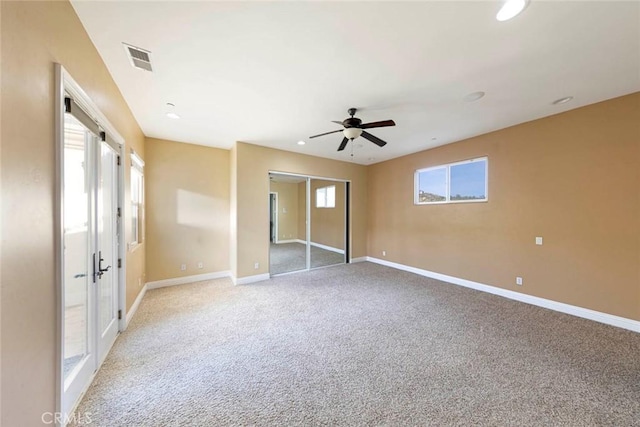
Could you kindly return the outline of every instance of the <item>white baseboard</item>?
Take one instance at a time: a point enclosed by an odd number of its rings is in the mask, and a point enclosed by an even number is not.
[[[145,284],[142,288],[131,307],[129,310],[126,315],[126,325],[127,327],[135,314],[140,304],[146,293],[147,289],[147,285]]]
[[[230,271],[221,271],[219,272],[207,273],[176,278],[160,280],[158,281],[147,282],[145,286],[149,289],[155,289],[170,286],[180,285],[185,284],[221,278],[230,277],[231,275]]]
[[[342,249],[336,248],[329,246],[313,242],[310,242],[310,245],[316,247],[326,250],[342,254],[344,254],[344,250]]]
[[[365,256],[363,257],[352,258],[350,261],[350,263],[356,263],[368,261],[368,257]],[[374,262],[373,260],[372,262]]]
[[[342,254],[346,252],[342,249],[336,248],[326,245],[314,242],[310,242],[310,245],[313,246],[330,251]],[[276,244],[287,243],[298,243],[306,245],[306,241],[299,239],[291,239],[289,240],[280,240],[276,242]]]
[[[265,274],[261,274],[250,276],[249,276],[238,278],[232,276],[231,278],[233,282],[234,285],[241,285],[253,283],[268,280],[270,279],[270,274],[268,273],[263,273]]]
[[[521,293],[476,282],[413,267],[372,257],[366,257],[367,261],[409,272],[461,286],[497,295],[514,300],[572,315],[640,333],[640,321],[630,319],[593,310]]]

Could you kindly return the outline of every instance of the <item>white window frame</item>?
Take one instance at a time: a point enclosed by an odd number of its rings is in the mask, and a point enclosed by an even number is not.
[[[414,205],[421,205],[446,204],[459,203],[471,203],[486,202],[489,200],[488,187],[488,165],[489,161],[487,156],[480,157],[456,162],[429,167],[416,170],[414,174]],[[484,199],[452,200],[450,197],[451,171],[451,167],[463,164],[485,161],[485,183]],[[446,189],[445,200],[440,201],[424,202],[419,202],[419,178],[421,173],[432,171],[438,169],[446,169],[445,180],[445,185]]]

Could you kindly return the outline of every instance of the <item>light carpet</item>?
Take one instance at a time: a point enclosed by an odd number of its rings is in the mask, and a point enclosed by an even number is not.
[[[272,426],[446,425],[529,426],[640,426],[640,334],[536,307],[370,263],[359,263],[277,277],[265,282],[235,287],[226,279],[148,291],[129,327],[119,338],[77,411],[90,413],[95,426],[222,426],[249,425]]]

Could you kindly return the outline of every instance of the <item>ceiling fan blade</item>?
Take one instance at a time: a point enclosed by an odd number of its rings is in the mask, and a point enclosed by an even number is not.
[[[344,137],[337,151],[341,151],[344,150],[348,142],[348,139],[345,137]]]
[[[332,121],[330,122],[335,123],[341,125],[344,123],[340,121]]]
[[[310,138],[314,138],[322,136],[339,132],[341,132],[344,130],[343,129],[337,130],[324,133],[308,137]]]
[[[362,124],[358,127],[361,129],[366,129],[384,127],[395,126],[395,122],[392,120],[384,120],[386,121],[381,121]]]
[[[361,136],[379,146],[380,147],[382,147],[387,144],[386,142],[375,136],[365,131],[363,131],[361,135]]]

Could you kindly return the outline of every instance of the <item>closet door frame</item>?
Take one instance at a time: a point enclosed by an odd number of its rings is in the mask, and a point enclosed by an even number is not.
[[[345,184],[345,210],[344,214],[345,228],[344,244],[345,244],[344,264],[351,264],[352,239],[351,232],[352,228],[351,219],[351,180],[328,177],[317,176],[300,173],[283,172],[274,170],[268,170],[267,179],[270,183],[269,177],[273,174],[303,178],[305,179],[306,193],[305,209],[306,223],[305,227],[306,237],[306,268],[302,270],[297,270],[290,273],[311,270],[311,190],[311,180],[320,180],[341,183]],[[281,274],[291,274],[287,272]]]

